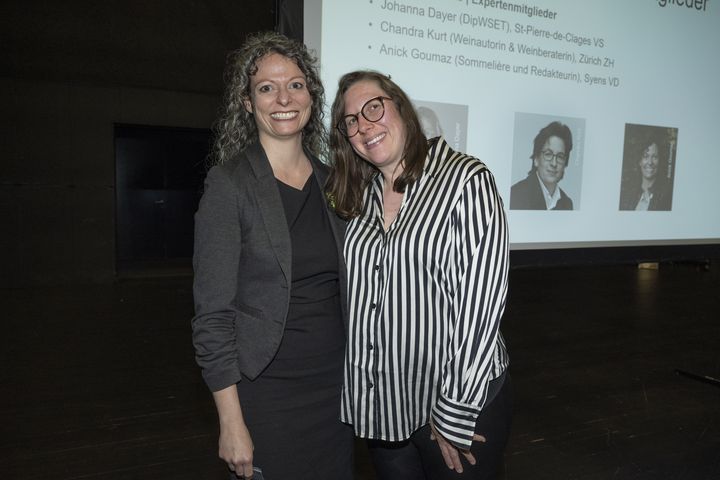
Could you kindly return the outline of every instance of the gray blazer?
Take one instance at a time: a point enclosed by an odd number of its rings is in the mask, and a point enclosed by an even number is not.
[[[291,279],[291,240],[279,191],[270,164],[259,141],[225,163],[209,170],[205,183],[205,190],[195,217],[194,276],[193,288],[195,312],[192,322],[196,360],[211,391],[217,391],[239,382],[243,376],[253,380],[271,362],[281,342],[289,307]],[[327,206],[327,212],[336,242],[340,264],[340,286],[343,320],[347,329],[346,300],[346,275],[342,249],[345,223]],[[324,186],[329,168],[306,152],[311,160],[314,173],[320,185]]]

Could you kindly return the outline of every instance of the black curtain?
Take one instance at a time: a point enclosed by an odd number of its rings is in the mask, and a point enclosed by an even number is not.
[[[303,0],[276,0],[276,19],[277,31],[289,37],[302,42],[304,40],[303,33]]]

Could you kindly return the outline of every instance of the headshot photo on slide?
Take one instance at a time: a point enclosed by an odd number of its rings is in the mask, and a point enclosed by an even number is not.
[[[579,210],[580,206],[585,119],[517,112],[515,118],[512,175],[512,185],[510,193],[510,210]]]
[[[412,99],[413,104],[421,124],[424,135],[429,139],[442,136],[449,145],[456,151],[466,151],[467,143],[468,119],[468,105],[453,104]]]
[[[624,211],[672,211],[674,175],[675,170],[678,132],[677,128],[632,124],[626,124],[623,154],[623,162],[620,193],[619,210]]]

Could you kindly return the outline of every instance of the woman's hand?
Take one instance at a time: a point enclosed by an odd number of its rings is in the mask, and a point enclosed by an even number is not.
[[[253,443],[249,432],[242,418],[239,422],[235,422],[221,423],[220,427],[219,450],[219,457],[227,463],[229,469],[234,472],[240,478],[250,478],[253,473]]]
[[[253,474],[253,443],[249,432],[244,421],[236,386],[233,385],[213,393],[220,423],[219,456],[238,477],[250,479]]]
[[[464,456],[470,465],[476,465],[476,460],[472,453],[468,450],[462,450],[457,448],[442,436],[431,423],[431,439],[437,442],[444,460],[447,466],[458,473],[462,473],[463,471],[460,455]],[[486,440],[484,436],[476,434],[473,437],[473,441],[485,442]]]

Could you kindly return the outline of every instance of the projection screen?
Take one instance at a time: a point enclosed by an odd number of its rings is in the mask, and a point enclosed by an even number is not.
[[[713,0],[592,0],[518,1],[468,0],[402,1],[380,0],[304,0],[304,35],[306,43],[318,53],[329,105],[334,97],[340,75],[356,69],[373,69],[390,75],[412,98],[429,136],[442,134],[453,147],[482,159],[493,173],[509,216],[512,249],[520,249],[720,243],[720,160],[717,153],[720,130],[720,53],[720,3]],[[556,136],[558,125],[570,133],[559,150],[542,141],[550,131]]]

